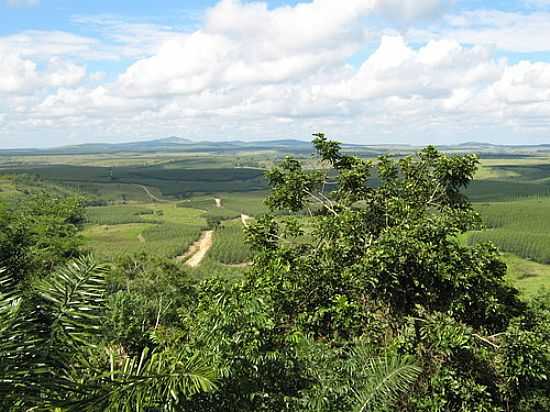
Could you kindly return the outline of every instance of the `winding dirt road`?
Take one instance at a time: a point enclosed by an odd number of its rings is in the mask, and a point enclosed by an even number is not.
[[[198,267],[206,255],[209,250],[212,246],[213,242],[213,238],[214,230],[203,231],[199,240],[194,243],[183,256],[176,257],[179,262],[185,262],[185,266],[186,265],[193,268]]]
[[[166,201],[159,198],[154,195],[147,187],[143,185],[139,185],[146,193],[151,199],[151,200],[162,203]]]

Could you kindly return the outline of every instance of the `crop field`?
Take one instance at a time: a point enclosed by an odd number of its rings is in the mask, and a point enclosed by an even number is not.
[[[245,235],[243,231],[243,226],[241,220],[235,221],[224,222],[216,229],[215,233],[213,246],[210,250],[208,256],[212,259],[224,264],[240,264],[250,261],[251,257],[251,249],[245,241]]]
[[[524,258],[536,261],[540,263],[550,263],[550,198],[530,198],[530,199],[507,202],[484,203],[476,205],[488,229],[484,231],[471,233],[468,240],[472,243],[491,241],[502,250]]]
[[[125,254],[144,252],[160,256],[172,258],[183,254],[199,237],[206,224],[203,212],[194,209],[176,208],[174,204],[145,204],[138,206],[120,205],[88,208],[87,213],[88,223],[83,233],[88,249],[102,258],[109,259]]]
[[[84,232],[87,247],[102,258],[111,259],[121,254],[145,252],[171,258],[182,255],[207,227],[217,222],[213,245],[199,268],[189,270],[203,277],[213,273],[225,273],[234,276],[246,269],[231,266],[250,261],[250,251],[244,240],[240,215],[258,216],[267,211],[264,201],[267,194],[263,167],[272,166],[275,159],[274,153],[225,154],[215,153],[136,153],[1,157],[0,173],[13,176],[0,178],[0,199],[9,199],[22,194],[43,191],[62,193],[72,190],[85,194],[89,199],[109,202],[109,206],[88,208],[86,212],[87,222]],[[507,254],[505,258],[509,265],[510,279],[530,293],[548,280],[550,257],[550,158],[541,156],[513,156],[500,158],[491,156],[481,158],[481,167],[467,194],[481,213],[488,230],[468,234],[467,240],[472,243],[491,241]],[[309,157],[303,157],[307,165],[313,167]]]
[[[154,215],[154,210],[146,207],[141,207],[118,205],[117,206],[95,207],[86,208],[86,219],[88,223],[102,225],[115,225],[135,223],[145,223],[144,215]]]
[[[103,192],[113,192],[112,184],[125,195],[130,196],[136,192],[136,185],[141,185],[153,188],[160,194],[165,197],[174,199],[187,197],[194,193],[241,192],[264,190],[266,186],[263,169],[237,167],[229,168],[169,168],[161,166],[136,167],[138,166],[108,167],[61,165],[49,165],[45,166],[15,168],[1,170],[6,174],[22,174],[35,175],[46,180],[76,188],[83,192],[93,195],[99,195]]]
[[[210,196],[205,196],[193,197],[192,199],[183,201],[178,203],[178,207],[193,208],[205,211],[211,219],[215,219],[224,220],[238,218],[243,214],[251,216],[256,216],[267,212],[268,210],[264,202],[267,192],[249,192],[245,193],[221,193]],[[219,198],[219,203],[214,200]]]

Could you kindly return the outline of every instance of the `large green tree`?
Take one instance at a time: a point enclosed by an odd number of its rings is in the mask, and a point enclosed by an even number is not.
[[[549,363],[548,330],[544,326],[546,309],[533,310],[518,299],[518,292],[505,281],[506,268],[493,245],[466,246],[459,240],[462,233],[480,227],[480,219],[463,193],[473,178],[477,165],[477,157],[446,155],[429,146],[415,156],[396,158],[384,156],[372,161],[343,153],[340,146],[319,134],[313,142],[321,158],[318,167],[306,169],[296,159],[288,158],[266,175],[274,189],[268,201],[274,211],[281,210],[300,215],[298,219],[267,216],[250,228],[249,235],[258,252],[253,270],[248,279],[251,288],[263,294],[272,306],[277,325],[287,333],[301,333],[317,341],[328,342],[333,346],[353,347],[357,340],[369,342],[373,352],[394,351],[415,356],[423,371],[413,395],[400,399],[399,410],[456,411],[530,410],[521,408],[534,402],[547,405]],[[522,364],[517,368],[502,368],[511,364]]]

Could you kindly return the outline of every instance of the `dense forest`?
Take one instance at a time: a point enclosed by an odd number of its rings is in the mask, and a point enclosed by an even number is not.
[[[265,175],[272,190],[266,201],[271,211],[246,227],[247,241],[254,256],[252,265],[243,278],[232,279],[213,273],[205,280],[194,280],[178,262],[144,254],[125,256],[106,264],[89,255],[80,234],[85,212],[83,199],[66,194],[37,193],[0,204],[0,410],[5,411],[45,410],[50,411],[432,411],[550,411],[550,293],[524,299],[505,279],[506,268],[497,249],[490,243],[467,244],[461,240],[461,234],[481,227],[481,220],[463,193],[477,170],[477,157],[469,155],[447,155],[429,147],[415,155],[398,159],[383,156],[374,161],[343,154],[340,145],[319,134],[314,141],[322,168],[307,168],[289,156]]]

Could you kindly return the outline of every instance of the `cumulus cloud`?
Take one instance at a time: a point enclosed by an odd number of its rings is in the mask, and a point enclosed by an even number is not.
[[[134,95],[185,94],[201,92],[210,87],[235,87],[255,83],[276,83],[307,75],[327,65],[343,61],[357,51],[364,39],[365,34],[360,24],[360,18],[372,10],[375,2],[367,0],[348,0],[342,3],[331,0],[315,0],[310,3],[301,3],[293,7],[282,7],[270,11],[265,3],[243,3],[237,0],[224,0],[208,11],[204,28],[184,37],[166,42],[154,56],[138,61],[120,76],[120,86],[125,93]]]
[[[140,54],[127,47],[125,56],[135,56],[134,60],[116,76],[86,70],[82,63],[100,49],[92,39],[58,33],[41,44],[36,34],[19,34],[0,44],[0,93],[10,98],[0,99],[9,108],[0,135],[6,137],[10,132],[40,129],[62,134],[89,135],[92,140],[102,137],[123,138],[180,134],[196,139],[229,137],[248,138],[303,137],[318,129],[360,143],[401,142],[431,143],[477,139],[498,141],[519,136],[542,140],[550,130],[547,121],[550,111],[550,63],[526,61],[513,64],[505,59],[496,57],[494,40],[503,33],[500,46],[514,47],[514,32],[525,40],[534,28],[545,29],[542,14],[525,15],[523,23],[514,24],[514,14],[486,11],[444,16],[445,27],[436,22],[403,31],[401,35],[368,32],[364,18],[376,12],[404,21],[429,17],[441,12],[449,2],[425,0],[396,2],[392,0],[316,0],[270,9],[265,3],[223,0],[207,11],[200,29],[172,34],[172,28],[161,28],[155,36],[153,26],[132,26],[137,39],[142,33],[149,40]],[[349,59],[367,47],[375,50],[361,61],[351,65]],[[536,50],[543,46],[542,37],[535,36],[528,46]],[[119,32],[120,46],[128,45],[126,37]],[[72,56],[82,54],[80,61]]]
[[[82,66],[65,61],[59,58],[50,58],[44,70],[40,70],[37,64],[31,60],[13,53],[0,50],[0,94],[17,94],[36,93],[38,89],[45,88],[77,85],[86,76],[86,69]]]
[[[23,59],[14,54],[5,54],[0,52],[0,93],[18,93],[32,88],[38,81],[39,77],[37,72],[37,68],[35,63],[29,60]]]

